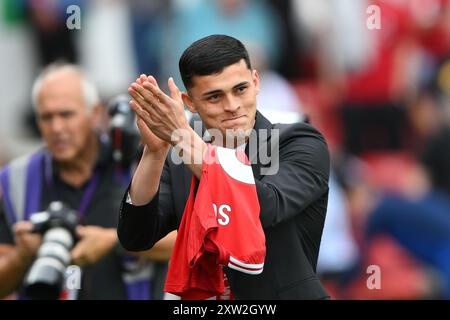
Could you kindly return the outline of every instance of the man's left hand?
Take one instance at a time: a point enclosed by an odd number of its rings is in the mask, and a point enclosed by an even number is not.
[[[79,266],[83,266],[96,263],[113,249],[117,242],[118,242],[116,229],[112,228],[104,228],[96,226],[78,226],[76,232],[80,239],[71,252],[72,260],[73,263]]]

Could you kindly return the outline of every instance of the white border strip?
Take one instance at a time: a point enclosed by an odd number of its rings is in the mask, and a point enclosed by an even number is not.
[[[255,269],[260,269],[264,267],[264,263],[260,264],[247,264],[242,262],[235,258],[231,256],[230,255],[229,259],[232,263],[244,268]]]
[[[248,274],[256,275],[262,273],[263,269],[256,269],[252,270],[241,268],[235,265],[230,262],[228,265],[229,268],[242,272]]]

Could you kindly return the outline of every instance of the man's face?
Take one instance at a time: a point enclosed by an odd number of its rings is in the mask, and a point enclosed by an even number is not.
[[[259,78],[258,73],[254,70],[249,70],[246,65],[243,59],[237,63],[224,68],[221,73],[204,76],[193,76],[193,87],[189,89],[189,96],[185,95],[184,100],[191,111],[198,112],[201,118],[208,129],[214,128],[220,130],[223,136],[234,136],[239,135],[252,129],[255,123],[256,105],[256,97],[259,90]]]
[[[95,124],[94,117],[94,112],[90,110],[86,107],[82,91],[80,76],[74,72],[60,70],[45,79],[38,97],[37,119],[39,128],[45,142],[54,159],[60,162],[71,162],[81,155],[85,149],[93,132]]]

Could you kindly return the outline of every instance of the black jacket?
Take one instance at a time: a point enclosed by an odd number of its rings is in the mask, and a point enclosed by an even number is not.
[[[267,136],[257,134],[251,137],[246,150],[252,165],[261,210],[260,215],[266,238],[266,258],[263,272],[259,275],[251,275],[225,268],[231,287],[236,299],[322,299],[328,297],[316,274],[316,267],[321,237],[325,219],[328,195],[329,155],[325,140],[319,132],[308,124],[298,123],[291,125],[273,125],[257,111],[255,127],[255,133],[265,128],[269,132]],[[169,156],[165,164],[158,193],[150,203],[144,206],[132,206],[123,199],[119,217],[118,234],[121,243],[126,249],[136,251],[148,249],[169,232],[178,228],[188,196],[192,174],[184,164],[176,165]],[[264,147],[273,144],[268,150],[279,150],[279,171],[273,175],[263,175],[261,170],[270,166],[261,163],[267,153]],[[275,142],[275,135],[270,133],[272,128],[279,129],[279,149]],[[254,138],[258,139],[257,156],[250,146]]]

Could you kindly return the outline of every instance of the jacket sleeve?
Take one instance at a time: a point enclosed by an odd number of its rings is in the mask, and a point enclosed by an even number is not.
[[[260,216],[263,228],[267,228],[278,224],[302,212],[306,208],[326,193],[328,192],[328,183],[330,167],[330,162],[328,148],[326,143],[320,133],[310,127],[306,132],[300,127],[290,130],[289,138],[283,140],[280,136],[279,159],[279,165],[278,172],[273,175],[266,175],[260,180],[256,180],[256,187],[261,209]]]
[[[126,250],[133,251],[140,251],[150,249],[159,240],[171,231],[176,229],[175,221],[176,219],[174,211],[171,190],[171,181],[168,160],[166,160],[161,177],[159,188],[155,196],[148,204],[141,206],[135,206],[126,202],[129,191],[129,187],[122,200],[120,209],[118,227],[117,231],[119,240],[121,244]]]

